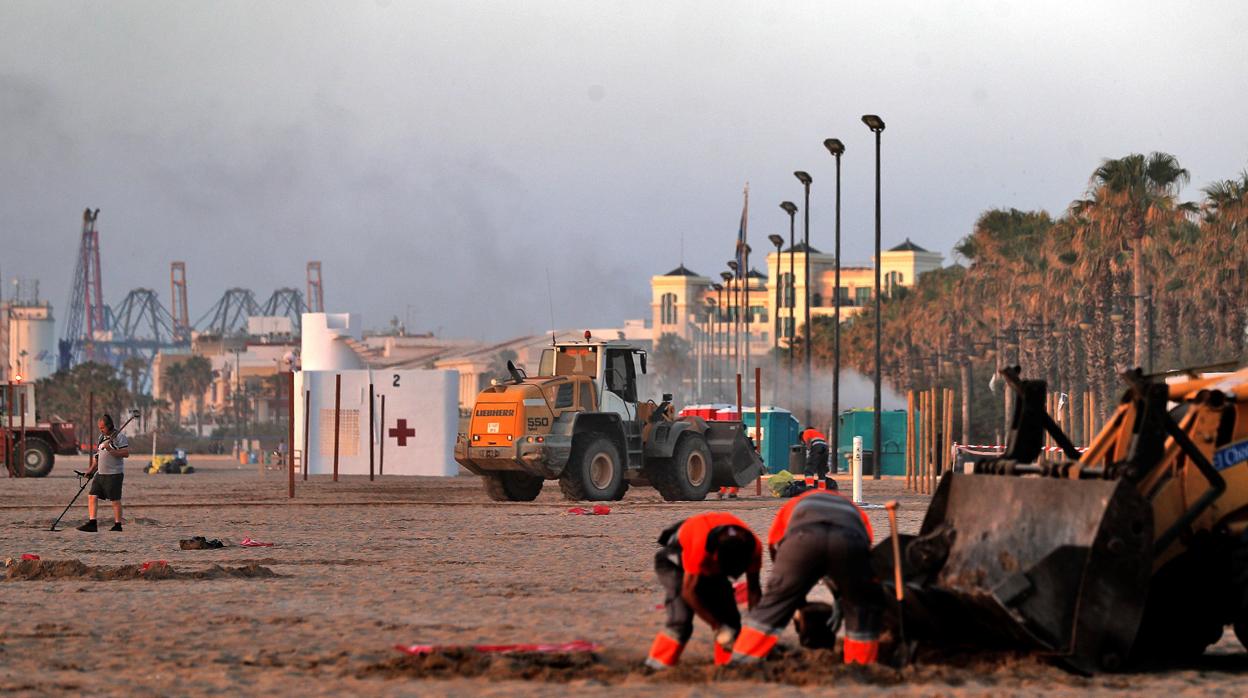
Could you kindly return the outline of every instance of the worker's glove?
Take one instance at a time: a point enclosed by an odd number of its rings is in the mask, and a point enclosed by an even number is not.
[[[717,632],[715,638],[715,642],[720,646],[726,649],[731,649],[735,642],[738,633],[737,629],[726,626],[722,626]]]

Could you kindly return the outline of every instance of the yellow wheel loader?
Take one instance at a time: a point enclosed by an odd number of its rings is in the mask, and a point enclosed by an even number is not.
[[[1124,374],[1128,387],[1111,420],[1081,454],[1045,410],[1045,382],[1021,379],[1016,366],[1001,373],[1018,398],[1005,455],[965,466],[970,472],[946,472],[941,479],[916,537],[905,537],[902,555],[904,578],[903,626],[910,637],[932,645],[1035,649],[1081,674],[1191,659],[1219,640],[1228,624],[1248,647],[1248,368],[1215,377],[1196,370],[1146,377],[1138,369]],[[893,550],[887,542],[873,550],[873,564],[893,593]],[[1041,457],[1046,432],[1066,456],[1049,461]]]
[[[626,342],[593,340],[587,332],[585,341],[558,343],[543,351],[537,376],[531,377],[508,361],[509,379],[497,381],[478,395],[466,432],[456,441],[455,461],[483,478],[488,496],[497,501],[531,501],[538,496],[546,480],[557,479],[565,498],[572,500],[608,501],[621,499],[630,485],[651,485],[667,500],[702,500],[715,487],[744,485],[761,475],[762,461],[747,438],[741,422],[709,422],[697,417],[674,418],[669,394],[658,404],[644,398],[648,386],[646,352]]]

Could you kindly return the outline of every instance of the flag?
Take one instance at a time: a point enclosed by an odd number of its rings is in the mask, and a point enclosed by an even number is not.
[[[744,190],[744,203],[739,225],[738,237],[736,247],[737,278],[744,278],[748,277],[748,271],[745,267],[747,261],[745,250],[747,243],[748,213],[748,181]]]

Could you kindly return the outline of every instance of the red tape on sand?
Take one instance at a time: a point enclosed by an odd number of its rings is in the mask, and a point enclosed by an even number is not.
[[[601,650],[601,645],[585,640],[577,640],[565,643],[543,644],[461,645],[395,645],[396,649],[407,654],[421,656],[437,652],[442,652],[456,650],[470,650],[482,653],[514,653],[519,652],[542,653],[593,652]]]

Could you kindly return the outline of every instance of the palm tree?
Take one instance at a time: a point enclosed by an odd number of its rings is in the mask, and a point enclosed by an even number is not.
[[[184,362],[177,362],[165,369],[162,382],[162,391],[171,404],[174,417],[174,431],[181,427],[181,407],[184,399],[190,392],[189,379]]]
[[[194,396],[195,400],[197,436],[203,437],[202,418],[206,391],[211,388],[214,378],[214,374],[210,360],[205,357],[196,355],[191,357],[181,364],[182,376],[186,386],[187,394]]]
[[[131,356],[124,360],[122,367],[123,372],[129,381],[130,392],[136,396],[140,394],[140,385],[142,381],[143,375],[149,368],[150,362],[142,357],[138,356]]]
[[[1134,310],[1134,365],[1140,366],[1144,364],[1146,325],[1145,305],[1147,285],[1145,276],[1144,249],[1146,242],[1160,228],[1181,222],[1186,215],[1194,211],[1193,204],[1178,202],[1179,189],[1191,179],[1189,172],[1181,167],[1174,156],[1166,153],[1155,152],[1148,155],[1131,154],[1119,159],[1106,160],[1095,170],[1089,183],[1088,198],[1074,203],[1072,209],[1087,216],[1106,240],[1131,249]]]

